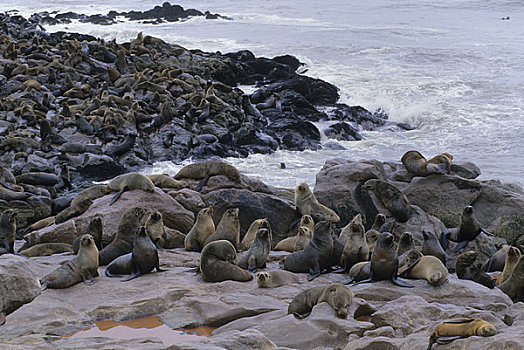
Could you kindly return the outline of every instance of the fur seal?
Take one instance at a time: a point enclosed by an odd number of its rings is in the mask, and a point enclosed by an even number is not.
[[[186,236],[184,242],[184,246],[186,250],[191,251],[196,251],[200,252],[206,241],[209,237],[215,233],[215,226],[212,217],[215,208],[209,207],[207,208],[201,209],[197,215],[195,222],[188,234]]]
[[[349,311],[349,307],[353,298],[354,294],[350,289],[343,285],[338,283],[332,283],[322,287],[315,287],[302,292],[295,296],[288,307],[288,314],[292,314],[296,317],[301,319],[309,316],[314,306],[322,302],[327,302],[333,309],[337,317],[342,318],[346,318]]]
[[[245,252],[240,254],[237,265],[243,268],[247,268],[249,272],[255,273],[257,268],[265,268],[267,259],[271,248],[271,233],[269,229],[265,228],[259,228],[256,234],[255,240],[253,242],[250,248]]]
[[[3,254],[8,253],[14,254],[14,244],[16,232],[16,219],[18,214],[17,210],[13,209],[6,209],[0,216],[0,241],[4,242],[3,246],[3,250],[0,244],[0,250]],[[6,246],[8,247],[7,252],[4,252]]]
[[[362,186],[362,190],[367,190],[371,197],[375,196],[377,200],[372,200],[376,206],[378,205],[377,211],[378,210],[388,216],[393,216],[397,222],[404,222],[408,221],[411,213],[411,207],[408,199],[404,193],[395,186],[385,181],[374,179],[369,179]]]
[[[99,264],[98,255],[98,250],[91,235],[86,234],[81,237],[79,254],[43,278],[40,282],[44,291],[47,288],[66,288],[83,281],[87,284],[92,284],[95,282],[94,277],[98,277],[98,268]]]
[[[514,247],[509,247],[506,254],[505,264],[502,273],[499,274],[496,279],[496,284],[497,286],[501,284],[505,281],[511,276],[516,265],[522,254],[518,248]]]
[[[507,253],[510,247],[510,245],[505,244],[496,251],[486,263],[484,268],[482,269],[486,271],[486,272],[503,271],[505,264]]]
[[[288,314],[292,314],[296,317],[300,319],[307,317],[311,312],[313,308],[318,302],[321,295],[324,287],[314,287],[301,292],[295,296],[291,302],[288,307]]]
[[[260,228],[265,228],[271,231],[269,220],[266,218],[262,218],[264,219],[258,219],[253,221],[248,229],[241,242],[240,247],[241,250],[245,250],[249,249],[255,239],[257,233]]]
[[[38,244],[30,247],[22,251],[19,251],[20,254],[27,257],[48,256],[55,254],[67,252],[73,253],[73,248],[71,244],[61,243],[41,243],[43,244]]]
[[[468,243],[468,242],[473,240],[482,232],[491,236],[493,235],[482,228],[479,222],[474,215],[472,206],[466,206],[463,210],[461,221],[459,228],[452,228],[447,230],[441,234],[440,240],[442,248],[447,249],[448,244],[448,240],[458,243],[458,244],[454,250],[456,252],[465,247]]]
[[[381,232],[381,229],[383,225],[384,225],[386,221],[386,217],[384,214],[380,213],[377,213],[375,217],[371,228],[369,229],[371,230],[375,230],[379,232]]]
[[[373,229],[369,229],[371,230],[366,231],[365,236],[366,242],[368,245],[370,254],[370,256],[372,252],[377,241],[381,234],[382,233],[378,231]]]
[[[130,274],[130,276],[122,281],[128,281],[142,275],[149,273],[155,268],[159,272],[166,271],[159,268],[159,263],[158,252],[156,247],[149,236],[145,226],[143,226],[138,229],[134,238],[133,248],[132,252],[118,257],[108,265],[105,271],[105,275],[109,277],[120,277],[120,274]]]
[[[447,153],[443,153],[436,156],[435,156],[428,160],[428,163],[432,164],[436,164],[440,170],[444,169],[447,175],[451,172],[451,166],[453,158],[452,154]]]
[[[398,274],[400,275],[410,267],[416,263],[423,255],[421,252],[416,249],[410,249],[398,257],[399,259],[399,265]]]
[[[259,288],[274,288],[289,284],[296,283],[300,281],[299,277],[295,274],[291,272],[283,270],[274,270],[270,271],[257,273],[256,278],[257,284]]]
[[[458,278],[463,279],[471,280],[478,283],[483,285],[491,289],[495,287],[495,281],[486,273],[480,269],[480,267],[474,264],[479,252],[473,251],[469,251],[459,255],[456,259],[455,264],[455,270]]]
[[[333,240],[331,234],[331,222],[327,221],[321,221],[315,225],[315,230],[311,242],[303,250],[293,253],[286,257],[284,264],[284,269],[296,273],[309,273],[308,278],[308,282],[319,276],[323,270],[330,267],[330,262],[333,249]]]
[[[30,193],[24,192],[15,191],[13,190],[8,188],[4,188],[6,185],[12,188],[16,185],[8,185],[5,182],[4,186],[0,187],[0,199],[7,201],[18,200],[25,200],[32,195],[28,194]]]
[[[360,262],[367,261],[369,256],[369,247],[366,242],[365,235],[365,230],[363,225],[358,223],[352,222],[350,225],[350,234],[349,238],[345,244],[343,252],[340,258],[339,264],[343,267],[343,271],[348,272],[353,265]]]
[[[441,260],[444,265],[446,265],[447,255],[443,249],[435,233],[430,231],[422,230],[423,236],[422,253],[425,255],[431,255],[436,257]]]
[[[22,174],[15,177],[18,184],[26,184],[38,186],[53,186],[59,183],[60,181],[59,177],[55,174],[43,172],[28,172]]]
[[[309,215],[313,217],[317,216],[321,218],[321,220],[327,220],[335,223],[340,221],[339,216],[332,210],[318,202],[318,201],[310,189],[307,183],[301,183],[295,188],[294,201],[295,205],[299,214],[302,215]]]
[[[511,298],[513,302],[524,302],[524,260],[521,255],[509,278],[499,285],[498,288],[500,289]]]
[[[361,214],[357,214],[346,226],[342,228],[339,234],[338,238],[341,244],[345,246],[345,245],[349,238],[352,232],[351,229],[356,227],[357,226],[352,226],[352,224],[363,225]]]
[[[424,156],[419,152],[415,150],[408,151],[402,156],[401,161],[409,173],[410,173],[416,176],[427,176],[433,174],[445,174],[445,164],[436,164],[428,163]]]
[[[416,279],[426,279],[431,285],[436,286],[440,285],[447,280],[448,272],[447,268],[444,265],[439,259],[435,257],[430,255],[426,255],[421,257],[404,271],[399,276]]]
[[[200,271],[205,281],[212,282],[219,282],[227,280],[244,281],[249,281],[253,279],[253,276],[247,271],[236,265],[236,249],[228,240],[218,240],[208,243],[203,249],[200,258]]]
[[[215,231],[212,235],[207,238],[204,245],[206,245],[213,241],[225,239],[231,242],[236,249],[239,245],[240,228],[239,213],[239,208],[229,208],[224,212],[220,221],[216,227]]]
[[[279,251],[287,251],[292,253],[297,251],[302,250],[308,245],[312,238],[313,234],[311,230],[304,226],[299,227],[297,234],[294,236],[286,238],[277,243],[277,245],[272,249]]]
[[[426,350],[431,350],[434,343],[445,344],[457,339],[472,336],[481,336],[486,337],[495,335],[497,332],[495,327],[490,323],[478,318],[468,318],[464,319],[454,319],[448,320],[437,325],[433,331],[429,339],[429,344]]]
[[[397,252],[397,256],[399,257],[408,251],[415,248],[413,237],[413,235],[409,232],[403,232],[401,236],[398,243]]]
[[[380,236],[376,243],[371,256],[370,265],[370,278],[361,281],[358,283],[362,283],[385,280],[390,280],[395,284],[401,287],[415,287],[398,279],[397,277],[399,262],[394,244],[393,235],[388,232],[383,232]],[[348,284],[354,281],[351,279],[343,283]]]
[[[126,254],[131,252],[133,248],[134,236],[141,223],[144,216],[147,212],[147,209],[139,207],[134,207],[126,210],[123,215],[118,227],[117,232],[112,242],[101,250],[99,259],[101,267],[108,264],[119,256]]]
[[[184,167],[173,177],[177,180],[184,178],[196,179],[197,180],[202,179],[195,189],[198,192],[204,187],[211,176],[220,175],[226,176],[231,180],[237,183],[240,183],[240,174],[235,167],[227,163],[220,161],[209,160],[191,164]]]
[[[92,236],[99,251],[102,250],[103,228],[103,223],[101,217],[98,216],[91,219],[84,233],[90,234]],[[78,236],[73,242],[72,247],[75,254],[78,254],[81,236]]]
[[[107,186],[110,191],[119,191],[111,201],[109,205],[114,204],[125,191],[139,189],[150,192],[154,192],[155,186],[151,180],[147,177],[141,174],[137,173],[128,173],[117,176],[110,181]]]
[[[161,241],[166,236],[165,229],[163,223],[163,219],[162,215],[159,211],[155,211],[150,213],[147,218],[144,225],[149,236],[153,242],[157,247],[160,247]]]
[[[165,188],[169,188],[180,189],[186,187],[186,183],[185,182],[176,180],[167,174],[154,174],[152,175],[147,175],[147,176],[153,183],[156,187]]]
[[[62,223],[70,219],[78,216],[82,214],[89,209],[93,202],[90,198],[88,198],[82,201],[76,201],[75,203],[71,202],[70,206],[58,213],[55,217],[55,223],[58,224]]]

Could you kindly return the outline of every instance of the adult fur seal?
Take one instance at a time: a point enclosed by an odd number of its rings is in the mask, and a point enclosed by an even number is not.
[[[361,283],[385,280],[390,280],[395,284],[402,287],[415,287],[398,279],[397,277],[399,262],[395,248],[392,234],[388,232],[384,232],[380,236],[376,243],[371,256],[370,267],[370,276],[368,279],[358,282]],[[348,284],[354,281],[351,279],[343,283]]]
[[[291,272],[283,270],[271,270],[273,271],[261,272],[256,275],[256,279],[258,287],[263,288],[274,288],[285,285],[294,283],[298,283],[300,281],[299,277],[295,274]]]
[[[167,174],[153,174],[151,175],[147,175],[148,178],[152,181],[155,186],[162,188],[169,188],[180,189],[186,187],[186,183],[185,182],[176,180]]]
[[[78,255],[61,266],[46,276],[40,281],[43,291],[47,288],[66,288],[83,281],[87,284],[92,284],[95,282],[93,278],[98,276],[98,268],[99,264],[98,255],[98,250],[91,235],[86,234],[81,237],[80,247]]]
[[[142,275],[149,273],[154,269],[160,272],[165,270],[160,269],[159,264],[158,252],[156,247],[150,238],[144,225],[138,229],[138,230],[135,236],[132,252],[119,257],[112,261],[107,267],[105,271],[106,276],[111,277],[120,277],[119,274],[130,274],[130,276],[123,281],[128,281]]]
[[[454,319],[448,320],[437,325],[433,331],[429,339],[429,344],[426,350],[431,350],[434,343],[445,344],[457,339],[472,336],[481,336],[486,337],[495,335],[497,332],[495,327],[490,323],[478,318],[468,318],[464,319]]]
[[[247,271],[254,273],[257,268],[265,268],[267,259],[271,248],[271,235],[270,231],[266,228],[259,228],[256,234],[256,237],[250,248],[245,252],[241,254],[238,260],[238,266],[249,269]]]
[[[402,156],[401,161],[409,173],[410,173],[416,176],[427,176],[433,174],[445,174],[445,165],[428,163],[425,157],[419,152],[415,150],[408,151]]]
[[[61,243],[41,243],[43,244],[38,244],[30,247],[24,250],[18,252],[22,255],[28,257],[47,256],[60,253],[69,252],[73,253],[73,248],[71,244]]]
[[[14,254],[14,245],[16,230],[16,220],[18,212],[14,209],[6,209],[0,216],[0,243],[4,241],[4,244],[0,244],[0,253],[4,254],[9,253]],[[7,252],[5,251],[7,247]]]
[[[506,254],[505,264],[502,273],[499,274],[496,279],[496,285],[500,285],[505,281],[511,276],[516,265],[522,254],[518,248],[514,247],[509,247]]]
[[[469,251],[459,255],[456,259],[455,264],[455,270],[458,278],[463,279],[471,280],[492,289],[495,287],[495,281],[486,273],[480,269],[480,267],[475,264],[478,254],[478,252],[474,251]]]
[[[401,236],[398,243],[397,252],[397,256],[399,257],[408,251],[415,248],[413,237],[413,235],[409,232],[403,232]]]
[[[308,245],[312,238],[313,234],[311,230],[304,226],[299,227],[297,234],[294,236],[286,238],[277,243],[277,245],[273,249],[278,251],[282,251],[295,252],[304,249]]]
[[[308,183],[301,183],[295,188],[294,201],[295,205],[299,214],[302,215],[309,215],[314,218],[319,217],[323,220],[331,221],[335,223],[340,221],[339,216],[331,209],[319,203],[307,184]]]
[[[376,200],[373,201],[376,206],[378,211],[390,216],[394,217],[397,222],[404,222],[408,221],[411,213],[411,207],[408,199],[402,191],[395,186],[385,181],[376,179],[370,179],[363,184],[362,189],[368,191],[371,197],[376,197]]]
[[[487,272],[501,271],[504,269],[507,253],[511,245],[505,244],[496,251],[486,263],[483,269]]]
[[[518,261],[512,272],[511,276],[505,281],[497,287],[500,289],[511,298],[513,302],[524,302],[524,258],[521,256]]]
[[[204,187],[211,176],[220,175],[225,175],[231,180],[237,183],[240,183],[240,174],[235,167],[225,162],[212,160],[209,160],[191,164],[184,167],[173,177],[177,180],[184,178],[197,179],[202,179],[195,189],[198,192]]]
[[[260,228],[265,228],[271,231],[269,220],[266,218],[262,218],[264,219],[258,219],[253,221],[248,229],[241,242],[240,247],[241,250],[245,250],[249,249],[255,239],[257,233]]]
[[[100,255],[99,261],[101,266],[108,264],[119,256],[126,254],[131,252],[133,248],[134,236],[137,230],[141,225],[142,220],[147,211],[147,209],[140,207],[134,207],[126,210],[123,215],[118,227],[116,235],[112,242],[101,250],[99,255]]]
[[[435,164],[438,166],[439,170],[445,170],[445,173],[448,174],[451,172],[451,168],[453,157],[451,154],[447,153],[442,153],[429,159],[428,162],[430,164]]]
[[[402,277],[417,279],[426,279],[431,285],[436,286],[440,285],[447,280],[448,272],[447,268],[444,265],[439,259],[430,255],[423,256],[399,275]]]
[[[465,247],[468,243],[468,242],[473,240],[482,232],[491,236],[493,235],[482,228],[479,222],[476,218],[474,214],[472,206],[466,206],[463,210],[461,221],[459,228],[452,228],[445,231],[441,236],[441,246],[446,250],[448,245],[448,240],[458,243],[458,244],[454,250],[456,252]]]
[[[295,296],[288,307],[288,314],[292,314],[296,317],[301,319],[309,316],[314,306],[322,302],[327,302],[333,309],[337,317],[346,319],[354,294],[350,289],[343,285],[338,283],[332,283],[322,287],[315,287],[302,292]]]
[[[431,255],[436,257],[441,260],[444,265],[446,265],[447,255],[443,249],[435,233],[430,231],[422,230],[423,236],[422,253],[425,255]]]
[[[315,231],[312,239],[308,246],[301,251],[295,252],[286,257],[284,264],[284,269],[292,272],[301,273],[308,273],[309,271],[308,280],[310,281],[319,276],[321,272],[330,266],[330,261],[333,248],[333,242],[331,234],[331,223],[328,221],[321,221],[315,225]]]
[[[15,177],[18,184],[26,184],[38,186],[54,186],[60,182],[60,178],[56,174],[43,172],[29,172],[21,174]]]
[[[184,239],[184,246],[186,250],[191,251],[196,251],[200,252],[203,248],[204,244],[209,237],[215,233],[215,226],[212,217],[214,207],[202,208],[197,215],[195,222],[191,229]]]
[[[150,192],[154,192],[155,186],[149,178],[141,174],[135,173],[128,173],[117,176],[110,181],[107,186],[110,191],[119,191],[111,201],[109,205],[114,204],[125,191],[139,189]]]
[[[82,201],[71,202],[70,206],[58,213],[55,217],[55,223],[58,224],[62,223],[74,217],[76,217],[82,214],[89,209],[93,202],[90,198],[86,199]]]
[[[350,236],[345,244],[343,252],[340,258],[339,264],[343,267],[343,271],[348,272],[353,265],[359,262],[367,261],[369,256],[369,247],[366,241],[365,236],[365,230],[362,224],[352,222],[350,225]]]
[[[206,245],[213,241],[225,239],[231,242],[236,249],[239,245],[240,228],[239,213],[239,208],[229,208],[224,212],[220,221],[217,226],[215,231],[212,235],[207,238],[204,245]]]
[[[248,281],[253,279],[253,277],[250,273],[236,265],[236,249],[228,240],[216,240],[206,245],[202,251],[200,259],[200,271],[205,281],[212,282],[219,282],[227,280],[244,281]]]

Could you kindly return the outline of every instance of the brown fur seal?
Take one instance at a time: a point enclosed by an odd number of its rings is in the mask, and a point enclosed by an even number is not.
[[[375,217],[371,228],[369,229],[371,230],[375,230],[379,232],[381,232],[381,229],[383,225],[384,225],[386,221],[386,217],[384,214],[380,213],[377,213]]]
[[[321,221],[315,225],[315,231],[312,239],[308,246],[301,251],[295,252],[286,257],[284,264],[284,269],[292,272],[301,273],[308,273],[309,271],[308,280],[310,281],[319,276],[322,271],[330,267],[330,262],[333,249],[333,244],[331,222],[327,221]]]
[[[346,318],[349,311],[349,307],[353,298],[354,294],[350,289],[343,285],[338,283],[332,283],[322,287],[315,287],[302,292],[295,296],[288,307],[288,314],[292,314],[301,319],[307,317],[311,312],[314,306],[322,302],[327,302],[333,309],[337,317],[342,318]]]
[[[419,152],[414,150],[410,150],[402,156],[401,161],[409,173],[410,173],[416,176],[427,176],[433,174],[445,174],[445,164],[436,164],[428,163],[424,156]]]
[[[243,268],[247,268],[249,272],[255,273],[257,268],[265,268],[267,259],[271,248],[271,233],[269,229],[265,228],[259,228],[256,234],[256,237],[250,248],[239,256],[237,265]]]
[[[217,240],[205,245],[200,257],[200,271],[205,281],[212,282],[219,282],[227,280],[244,281],[248,281],[253,279],[253,277],[250,273],[236,265],[236,249],[228,240]]]
[[[32,195],[28,194],[30,193],[24,192],[14,191],[14,190],[2,187],[0,187],[0,199],[7,201],[18,200],[25,200]],[[14,185],[7,185],[10,187],[14,189]]]
[[[487,272],[502,271],[503,271],[505,264],[507,253],[511,245],[505,244],[496,251],[486,263],[483,269]]]
[[[159,248],[162,240],[166,236],[162,215],[159,211],[155,211],[148,215],[144,225],[149,236],[155,245]]]
[[[456,252],[465,247],[468,243],[468,242],[473,240],[482,232],[491,236],[493,235],[482,228],[479,222],[474,215],[472,206],[466,206],[463,210],[461,221],[459,228],[452,228],[447,230],[441,234],[441,246],[446,250],[448,245],[448,240],[458,243],[458,244],[454,250]]]
[[[350,234],[349,238],[345,244],[343,252],[340,259],[339,265],[343,267],[342,271],[348,272],[353,265],[360,262],[367,261],[369,256],[369,247],[366,242],[365,235],[365,230],[363,225],[358,223],[352,222],[350,225]]]
[[[413,235],[409,232],[403,232],[401,236],[398,243],[397,252],[397,256],[399,257],[408,251],[415,248],[413,237]]]
[[[511,298],[513,302],[524,302],[524,258],[521,256],[513,270],[513,271],[509,278],[498,286],[499,290],[500,289]]]
[[[73,253],[73,248],[71,244],[61,243],[41,243],[43,244],[38,244],[30,247],[22,251],[19,251],[20,254],[27,257],[48,256],[55,254],[67,252]]]
[[[60,179],[56,174],[43,172],[29,172],[21,174],[15,177],[18,184],[26,184],[38,186],[53,186],[59,183]]]
[[[423,255],[421,252],[416,249],[410,249],[399,256],[399,264],[398,275],[400,276],[405,271],[412,266],[417,262],[418,262]]]
[[[491,279],[491,277],[483,271],[481,270],[479,266],[475,265],[475,261],[479,253],[475,251],[469,251],[459,255],[455,262],[455,270],[458,278],[463,279],[471,280],[492,289],[495,287],[495,281]]]
[[[58,224],[62,223],[70,219],[78,216],[82,214],[89,209],[93,202],[91,199],[87,198],[86,200],[79,202],[78,201],[73,204],[73,202],[71,202],[70,206],[58,213],[55,217],[55,223]]]
[[[508,279],[511,275],[522,254],[518,248],[514,247],[509,247],[506,254],[506,258],[504,267],[503,272],[498,275],[496,281],[496,285],[499,285]]]
[[[366,231],[365,236],[366,242],[368,245],[370,254],[371,254],[377,241],[381,234],[379,231],[373,229],[369,229],[371,230]]]
[[[433,164],[437,164],[437,165],[440,170],[444,169],[447,175],[451,172],[451,166],[453,158],[452,154],[447,153],[443,153],[436,156],[435,156],[428,160],[428,163]]]
[[[368,279],[370,276],[371,263],[369,261],[367,262],[360,262],[356,264],[353,265],[350,269],[348,275],[352,282],[357,282]]]
[[[357,214],[345,227],[343,227],[339,234],[338,238],[341,244],[345,246],[345,245],[349,238],[352,232],[351,229],[357,227],[351,224],[359,225],[363,225],[361,214]],[[366,230],[363,227],[364,231]]]
[[[154,192],[155,186],[151,180],[147,177],[141,174],[135,173],[128,173],[117,176],[110,181],[107,186],[110,191],[119,191],[111,201],[109,205],[114,204],[125,191],[139,189],[150,192]]]
[[[184,178],[197,179],[202,179],[195,189],[198,192],[205,186],[210,176],[221,175],[227,176],[231,180],[237,183],[240,183],[240,174],[235,167],[227,163],[220,161],[209,160],[188,165],[182,168],[173,178],[177,180]]]
[[[430,255],[426,255],[428,256],[423,256],[416,262],[410,266],[404,271],[399,276],[416,279],[426,279],[431,285],[436,286],[440,285],[447,280],[448,272],[447,268],[443,264],[439,259]]]
[[[108,264],[119,256],[126,254],[131,252],[133,248],[134,236],[141,224],[143,217],[147,214],[147,209],[139,207],[134,207],[126,210],[123,215],[118,227],[117,232],[112,242],[101,250],[99,259],[101,267]]]
[[[245,250],[249,249],[249,248],[255,239],[257,233],[260,228],[265,228],[271,231],[269,220],[266,218],[262,218],[264,219],[258,219],[253,221],[247,231],[242,240],[240,247],[241,250]]]
[[[89,234],[92,236],[99,251],[102,250],[103,228],[103,223],[101,217],[98,216],[91,219],[84,233],[85,234]],[[81,236],[78,236],[73,242],[72,247],[75,254],[78,254]]]
[[[23,231],[22,236],[26,235],[28,233],[47,227],[55,223],[55,219],[54,215],[49,217],[45,218],[38,221],[34,223],[29,226]]]
[[[118,257],[108,265],[105,271],[106,276],[111,277],[120,277],[120,274],[130,274],[130,276],[122,281],[128,281],[142,275],[149,273],[154,269],[160,272],[165,270],[160,269],[159,264],[158,252],[156,247],[149,236],[145,226],[143,226],[138,229],[134,238],[133,248],[132,252]]]
[[[99,264],[98,255],[98,249],[97,249],[92,236],[86,234],[81,237],[80,247],[78,255],[61,266],[46,276],[40,281],[43,291],[47,288],[66,288],[83,281],[87,284],[92,284],[95,282],[93,278],[98,276],[98,268]]]
[[[180,189],[186,187],[187,184],[185,182],[176,180],[167,174],[154,174],[152,175],[147,175],[148,178],[152,181],[155,186],[162,188],[169,188]]]
[[[213,241],[225,239],[231,242],[236,249],[239,245],[240,227],[239,216],[239,208],[229,208],[224,212],[220,221],[217,226],[215,231],[212,235],[207,238],[204,245],[206,245]]]
[[[9,253],[14,254],[14,245],[16,230],[16,220],[18,212],[14,209],[6,209],[0,216],[0,243],[3,242],[6,244],[0,244],[0,254],[4,254]],[[6,252],[6,248],[8,248]]]
[[[188,234],[186,236],[184,242],[184,246],[186,250],[191,251],[196,251],[200,252],[206,241],[209,237],[215,233],[215,226],[212,217],[213,212],[215,208],[209,207],[207,208],[201,209],[197,215],[195,222]]]
[[[294,201],[295,205],[299,214],[302,215],[311,215],[314,219],[317,215],[322,220],[327,220],[335,223],[340,221],[339,216],[332,210],[318,202],[318,201],[310,189],[307,183],[301,183],[295,188]]]
[[[301,218],[299,223],[299,227],[305,227],[309,229],[312,233],[314,233],[314,229],[315,223],[313,219],[310,215],[303,215]]]
[[[393,216],[397,222],[404,222],[408,221],[411,213],[411,207],[408,199],[402,191],[395,186],[385,181],[374,179],[370,179],[363,184],[362,189],[368,191],[371,197],[377,197],[373,201],[376,206],[378,205],[377,210],[378,210],[388,216]]]
[[[289,284],[296,283],[300,281],[299,277],[295,274],[291,272],[283,270],[274,270],[270,271],[257,273],[256,278],[257,284],[259,288],[274,288]]]
[[[287,251],[292,253],[297,251],[302,250],[307,246],[313,237],[313,234],[307,227],[303,226],[299,227],[297,235],[290,237],[284,239],[277,243],[277,245],[272,249],[279,251]]]
[[[371,256],[370,265],[370,276],[368,279],[358,282],[362,283],[385,280],[390,280],[395,284],[402,287],[415,287],[407,283],[398,279],[397,277],[399,262],[394,244],[393,235],[388,232],[384,232],[380,236],[376,243]],[[351,279],[343,283],[348,284],[354,281]]]
[[[490,323],[478,318],[469,318],[465,319],[451,319],[437,325],[430,336],[429,343],[427,350],[431,350],[434,343],[446,344],[456,339],[472,336],[481,336],[486,337],[495,335],[497,332],[495,327]]]
[[[443,249],[435,233],[430,231],[422,230],[423,236],[422,253],[425,255],[431,255],[436,257],[441,260],[444,265],[446,265],[447,255]]]

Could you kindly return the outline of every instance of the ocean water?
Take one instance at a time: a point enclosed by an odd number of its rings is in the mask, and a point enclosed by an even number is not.
[[[443,152],[451,153],[456,161],[470,161],[478,165],[482,172],[481,179],[496,179],[506,182],[524,183],[524,68],[524,7],[521,1],[487,0],[375,0],[361,1],[325,0],[320,2],[261,0],[254,1],[212,0],[170,2],[170,3],[229,16],[234,20],[207,20],[195,18],[180,22],[156,25],[127,22],[109,26],[76,23],[45,28],[50,31],[65,30],[85,33],[105,38],[125,41],[135,37],[139,31],[191,49],[227,52],[248,48],[258,56],[272,57],[284,54],[293,54],[308,66],[307,75],[323,79],[339,86],[342,102],[371,109],[383,108],[392,120],[406,122],[415,126],[416,130],[405,132],[362,132],[366,139],[356,142],[339,142],[347,149],[342,151],[329,150],[298,152],[279,151],[271,155],[254,155],[244,159],[227,159],[244,173],[257,177],[272,185],[290,187],[304,181],[314,186],[315,176],[326,160],[337,157],[352,159],[377,159],[383,161],[398,161],[406,150],[417,149],[428,158]],[[0,11],[18,9],[25,16],[38,11],[73,11],[86,14],[105,13],[111,10],[147,10],[162,2],[130,0],[125,2],[113,0],[98,1],[54,0],[36,3],[32,0],[1,0]],[[175,173],[182,165],[163,162],[143,171]],[[280,169],[280,162],[286,163],[286,169]]]

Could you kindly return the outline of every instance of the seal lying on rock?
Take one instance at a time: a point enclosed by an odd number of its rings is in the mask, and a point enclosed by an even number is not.
[[[383,180],[371,179],[363,184],[362,189],[368,191],[371,197],[377,197],[373,202],[377,207],[378,211],[383,213],[387,216],[392,216],[397,222],[406,222],[409,220],[411,212],[411,208],[409,200],[403,192],[395,186]]]
[[[467,318],[465,319],[451,319],[437,325],[430,336],[429,343],[427,350],[431,350],[434,343],[442,344],[446,344],[454,340],[471,336],[482,336],[484,337],[496,335],[496,328],[490,323],[478,318]]]
[[[46,276],[40,281],[43,291],[47,288],[66,288],[83,281],[87,284],[92,284],[95,282],[93,278],[98,276],[98,250],[92,236],[86,234],[82,236],[80,243],[80,247],[78,255],[61,266]]]
[[[446,164],[437,164],[429,163],[421,153],[415,150],[408,151],[402,156],[401,161],[405,167],[408,172],[416,176],[427,176],[433,174],[441,174],[441,175],[446,173]]]
[[[217,240],[205,245],[200,257],[200,264],[199,269],[205,281],[212,282],[219,282],[227,280],[244,281],[248,281],[253,279],[253,276],[247,271],[236,265],[236,260],[237,256],[235,247],[228,240]]]
[[[299,277],[295,274],[291,272],[283,270],[271,270],[273,271],[261,272],[256,275],[256,279],[258,287],[263,288],[274,288],[285,285],[294,283],[298,283],[300,281]]]
[[[182,168],[174,177],[175,181],[184,178],[197,179],[202,179],[195,189],[198,192],[204,187],[211,176],[220,175],[225,175],[231,180],[237,183],[240,183],[240,175],[237,169],[233,166],[227,163],[220,161],[209,160],[188,165]]]
[[[426,279],[432,286],[437,286],[443,283],[447,280],[448,272],[447,268],[444,265],[439,259],[433,256],[428,255],[421,257],[415,262],[408,266],[407,269],[399,274],[402,277],[417,279]]]
[[[63,243],[41,243],[43,244],[38,244],[30,247],[22,251],[19,251],[20,254],[27,257],[47,256],[60,253],[69,252],[73,253],[73,248],[71,244]]]
[[[155,186],[151,180],[147,177],[141,174],[135,173],[128,173],[117,176],[110,181],[107,186],[109,190],[118,192],[111,201],[109,205],[113,204],[119,199],[123,192],[130,190],[139,189],[150,192],[154,192]]]
[[[315,287],[302,292],[295,296],[288,307],[288,314],[292,314],[301,319],[307,317],[311,312],[314,306],[322,302],[327,302],[333,309],[337,317],[346,318],[349,311],[349,307],[353,298],[354,294],[350,289],[343,285],[338,283],[332,283],[322,287]]]
[[[456,252],[465,247],[468,243],[468,242],[473,240],[482,232],[488,235],[492,236],[494,235],[483,229],[473,213],[473,206],[466,206],[463,210],[461,221],[459,228],[452,228],[447,230],[440,235],[441,242],[441,246],[446,250],[448,245],[448,240],[459,243],[454,250]]]
[[[478,252],[474,251],[469,251],[459,255],[455,262],[455,270],[458,278],[471,280],[492,289],[495,287],[495,281],[486,273],[480,269],[480,267],[475,264],[478,254]]]

